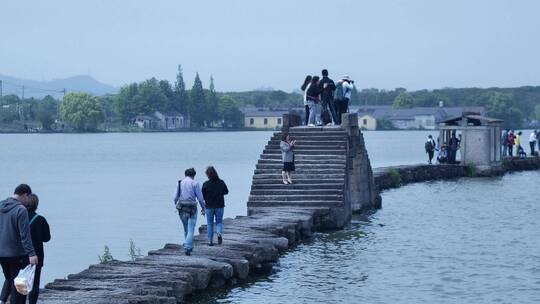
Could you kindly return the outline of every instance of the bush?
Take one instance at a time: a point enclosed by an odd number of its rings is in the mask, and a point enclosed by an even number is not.
[[[132,261],[134,261],[138,258],[142,257],[141,251],[140,248],[137,248],[133,240],[131,238],[129,248],[129,253],[128,253]]]
[[[104,247],[104,251],[103,255],[98,255],[98,257],[100,261],[100,263],[107,263],[113,261],[114,259],[110,251],[109,247],[105,245]]]
[[[390,179],[391,179],[392,187],[397,187],[401,186],[402,180],[401,181],[401,176],[398,170],[396,169],[390,169],[388,172]]]
[[[474,177],[476,174],[476,167],[472,165],[467,165],[465,169],[466,173],[467,176],[470,177]]]

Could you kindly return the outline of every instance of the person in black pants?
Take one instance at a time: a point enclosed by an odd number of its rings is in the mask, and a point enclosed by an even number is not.
[[[49,241],[51,237],[50,234],[50,229],[47,220],[42,216],[37,214],[36,211],[40,200],[36,194],[30,194],[20,200],[24,207],[25,206],[28,211],[31,236],[32,242],[39,260],[38,264],[36,266],[33,286],[31,291],[28,295],[28,300],[29,304],[33,304],[37,303],[39,293],[40,279],[44,258],[44,248],[43,243]],[[6,280],[2,289],[0,300],[6,302],[9,293],[12,289]],[[23,261],[21,261],[22,268],[28,264]]]
[[[309,117],[310,109],[308,105],[307,96],[307,90],[309,87],[311,83],[312,77],[311,75],[307,75],[304,82],[301,87],[301,89],[304,93],[303,97],[303,101],[305,109],[305,114],[304,125],[308,126],[308,121]]]
[[[21,200],[25,199],[31,192],[31,188],[25,184],[21,184],[16,188],[12,197],[0,202],[0,262],[5,278],[8,283],[7,294],[11,293],[10,304],[24,304],[26,301],[26,296],[22,295],[15,291],[14,279],[22,268],[29,264],[38,265],[38,259],[32,243],[29,224],[28,212],[21,204]]]

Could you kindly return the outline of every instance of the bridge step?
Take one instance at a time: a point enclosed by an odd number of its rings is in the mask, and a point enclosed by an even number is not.
[[[308,195],[343,195],[343,187],[335,189],[288,189],[284,188],[280,189],[263,189],[251,190],[250,195],[255,196],[268,195],[272,196],[277,195],[303,195],[301,196]]]
[[[301,190],[303,191],[311,189],[328,190],[338,190],[342,191],[344,186],[343,180],[339,183],[300,183],[296,182],[296,180],[294,184],[285,185],[279,181],[279,183],[271,184],[253,184],[251,187],[252,191],[257,190],[279,190],[283,191],[290,190]]]
[[[344,184],[344,178],[333,178],[332,179],[328,178],[293,178],[294,185],[298,184],[299,185],[308,185],[319,184],[330,183],[335,184],[339,183]],[[253,184],[262,185],[270,185],[279,184],[286,186],[294,186],[292,185],[284,185],[282,182],[281,176],[276,175],[276,177],[270,179],[266,179],[254,178],[253,180]]]
[[[324,195],[318,194],[314,195],[310,194],[306,194],[294,195],[286,193],[281,192],[280,194],[270,195],[250,195],[249,200],[253,202],[256,201],[270,201],[274,200],[281,201],[305,201],[303,200],[312,201],[343,201],[343,195]]]
[[[344,152],[342,153],[344,154],[331,155],[333,154],[300,154],[296,153],[295,156],[295,162],[305,160],[309,160],[323,163],[329,160],[345,160],[346,156]],[[281,153],[273,153],[269,154],[262,154],[260,157],[263,159],[277,159],[281,161],[282,157]]]
[[[309,174],[344,174],[344,168],[315,168],[308,166],[303,166],[301,167],[297,166],[294,175]],[[257,175],[260,174],[281,174],[282,166],[268,169],[255,169],[254,173]]]
[[[294,147],[294,151],[297,152],[307,150],[343,150],[347,149],[347,144],[324,145],[312,145],[296,144]],[[281,151],[279,144],[269,144],[271,145],[267,145],[263,148],[266,150],[279,150]]]
[[[345,163],[339,164],[334,164],[330,163],[324,164],[320,164],[315,163],[311,164],[301,163],[303,164],[295,163],[295,166],[297,170],[302,169],[313,169],[317,170],[330,169],[342,169],[342,170],[346,168]],[[256,165],[256,169],[277,169],[281,170],[283,166],[283,164],[280,160],[280,162],[268,163],[259,163]]]
[[[334,159],[330,161],[327,159],[320,160],[307,158],[301,158],[295,157],[295,165],[300,166],[313,166],[332,165],[336,165],[345,166],[346,162],[345,158]],[[281,157],[274,157],[272,158],[264,159],[260,159],[257,164],[260,165],[274,165],[278,164],[283,165]]]
[[[345,156],[346,154],[346,150],[342,149],[342,150],[331,149],[323,150],[319,149],[317,150],[295,149],[295,156],[308,155],[315,155],[319,156],[328,155],[341,155]],[[265,149],[263,153],[266,154],[277,154],[281,156],[282,151],[279,149]]]
[[[272,206],[281,207],[285,206],[298,207],[296,206],[305,207],[340,207],[344,205],[344,202],[336,200],[334,201],[311,201],[307,200],[299,201],[284,201],[271,200],[267,201],[247,201],[248,208],[261,207],[274,207]]]
[[[330,146],[347,145],[348,141],[341,139],[329,140],[325,141],[315,140],[305,139],[307,140],[297,140],[297,144],[300,144],[306,146]],[[271,145],[275,145],[279,146],[282,140],[278,139],[274,139],[276,140],[271,140],[267,143]]]
[[[345,177],[345,172],[342,171],[341,173],[330,173],[308,174],[310,173],[305,174],[299,173],[301,174],[293,174],[293,178],[301,180],[303,179],[307,180],[312,179],[344,179]],[[282,179],[282,177],[281,172],[276,172],[274,173],[264,173],[266,174],[261,173],[254,175],[254,180]]]

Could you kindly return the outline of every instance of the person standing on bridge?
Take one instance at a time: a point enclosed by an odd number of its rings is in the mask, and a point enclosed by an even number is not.
[[[310,112],[310,108],[308,102],[307,95],[307,91],[309,87],[311,84],[312,77],[311,75],[307,75],[305,79],[303,85],[302,83],[301,89],[304,93],[303,98],[303,100],[305,111],[304,125],[308,125],[309,116]]]
[[[201,208],[201,214],[205,216],[205,203],[200,184],[194,180],[196,173],[195,169],[191,168],[185,170],[185,178],[178,182],[177,190],[174,201],[183,225],[185,240],[183,244],[186,256],[190,256],[193,249],[193,239],[197,218],[197,200]]]
[[[435,141],[432,137],[432,135],[428,135],[428,138],[425,144],[425,150],[428,155],[428,164],[432,164],[433,156],[434,158],[434,153],[436,149],[436,145]]]
[[[508,154],[511,158],[513,155],[514,137],[514,131],[512,130],[511,129],[508,133],[507,143],[508,149]]]
[[[15,288],[14,281],[20,270],[29,264],[38,265],[38,259],[31,238],[28,213],[25,207],[21,204],[20,200],[32,193],[31,188],[25,184],[21,184],[16,188],[12,197],[8,198],[0,203],[0,262],[4,275],[6,281],[10,284],[10,304],[24,304],[26,301],[26,296],[18,293]]]
[[[336,86],[333,80],[328,77],[328,70],[323,68],[322,73],[322,78],[319,83],[319,88],[321,92],[322,109],[324,113],[329,111],[331,118],[331,122],[326,124],[337,124],[337,119],[336,112],[334,106],[334,93],[336,89]],[[324,119],[324,115],[322,115],[323,124],[325,124]]]
[[[291,141],[290,137],[287,131],[283,131],[281,137],[280,147],[282,154],[283,165],[282,176],[282,180],[283,184],[293,184],[292,179],[292,174],[295,170],[294,157],[294,149],[295,141]]]
[[[507,156],[508,142],[508,129],[504,129],[502,133],[501,138],[502,156],[505,157]]]
[[[309,119],[308,122],[308,126],[322,125],[321,118],[321,102],[320,97],[321,91],[319,87],[319,76],[314,76],[311,81],[306,93],[307,97],[308,105],[310,109]]]
[[[206,173],[208,180],[203,184],[202,191],[206,205],[207,231],[209,243],[209,246],[213,246],[214,226],[215,222],[215,229],[217,233],[217,241],[218,245],[221,245],[223,240],[222,236],[223,234],[223,219],[225,203],[224,202],[224,195],[228,195],[229,191],[224,181],[220,179],[217,172],[213,166],[209,166],[206,171]]]
[[[535,150],[536,142],[538,139],[538,137],[537,130],[533,130],[530,135],[529,139],[530,149],[530,155],[533,156],[535,155]]]

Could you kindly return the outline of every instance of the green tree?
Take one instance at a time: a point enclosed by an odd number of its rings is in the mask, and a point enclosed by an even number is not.
[[[42,99],[39,103],[37,110],[36,116],[37,120],[41,123],[43,129],[47,130],[51,130],[57,113],[58,103],[52,96],[48,95]]]
[[[488,115],[505,120],[505,126],[509,128],[517,128],[521,127],[523,119],[523,113],[517,108],[512,105],[512,95],[508,93],[504,93],[493,91],[489,91],[483,94],[483,98],[487,101],[486,108],[487,106]]]
[[[174,109],[179,112],[185,114],[188,112],[189,96],[187,92],[186,93],[186,88],[185,83],[183,77],[183,73],[181,65],[178,65],[178,70],[174,90],[175,97],[174,102]]]
[[[138,87],[138,94],[140,98],[144,102],[141,108],[141,114],[146,114],[151,113],[155,111],[166,111],[169,104],[169,101],[164,91],[160,85],[160,83],[157,79],[153,77],[140,83]],[[163,84],[163,87],[171,86],[167,82]],[[172,95],[172,89],[171,92]]]
[[[60,106],[60,115],[62,120],[70,125],[75,129],[79,131],[95,131],[99,123],[103,121],[104,117],[103,110],[99,101],[96,97],[86,93],[69,93],[64,98]]]
[[[232,99],[230,96],[225,96],[220,99],[219,108],[219,114],[223,120],[223,127],[228,128],[238,128],[242,126],[244,117],[242,112],[239,109],[237,102]]]
[[[208,94],[206,94],[206,122],[207,126],[218,120],[220,115],[219,114],[219,98],[215,90],[213,77],[211,76],[210,78],[210,82]]]
[[[190,98],[189,109],[191,124],[195,126],[200,127],[204,126],[204,123],[206,115],[206,101],[203,87],[198,73],[197,72],[194,82],[193,86],[190,92]]]
[[[135,100],[135,97],[138,96],[138,83],[132,83],[121,88],[119,94],[116,96],[114,106],[115,104],[115,110],[123,123],[127,123],[137,115],[142,114],[143,110],[142,111],[143,105],[141,101],[140,103],[140,99]]]
[[[534,109],[535,117],[537,121],[540,121],[540,104],[537,104]]]
[[[415,105],[415,101],[411,94],[410,94],[406,92],[402,92],[394,99],[393,106],[395,108],[411,108]]]

